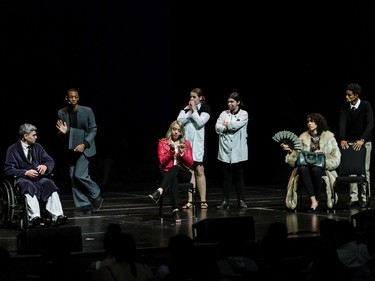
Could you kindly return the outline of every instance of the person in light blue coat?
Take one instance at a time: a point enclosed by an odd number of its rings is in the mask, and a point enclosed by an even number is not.
[[[232,183],[232,178],[236,178],[236,183],[237,203],[239,208],[248,208],[243,198],[244,188],[244,179],[243,174],[244,164],[248,159],[247,129],[248,121],[248,115],[247,111],[243,109],[244,104],[239,93],[233,91],[227,98],[228,109],[220,113],[215,125],[215,130],[219,137],[219,146],[217,158],[220,162],[224,179],[223,182],[223,195],[221,204],[216,208],[221,209],[229,209],[229,194]]]

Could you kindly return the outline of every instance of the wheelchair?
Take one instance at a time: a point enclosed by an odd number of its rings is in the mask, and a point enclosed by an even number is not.
[[[27,203],[25,195],[21,194],[20,190],[16,183],[16,179],[6,179],[1,182],[0,193],[0,224],[5,228],[11,228],[18,224],[18,229],[23,230],[30,227],[29,220],[27,209]],[[44,221],[44,226],[50,225],[52,221],[52,218],[48,211],[45,208],[45,204],[39,202],[40,207],[41,215]]]

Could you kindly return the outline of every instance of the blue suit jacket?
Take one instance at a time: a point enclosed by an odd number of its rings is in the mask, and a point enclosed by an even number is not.
[[[85,140],[88,144],[83,153],[84,153],[86,157],[90,157],[95,155],[96,153],[95,137],[97,132],[97,127],[94,114],[91,108],[89,107],[78,105],[77,116],[77,128],[85,131]],[[70,127],[69,120],[69,114],[68,107],[64,107],[58,111],[58,118],[67,123],[68,131]],[[70,135],[66,133],[67,137]]]

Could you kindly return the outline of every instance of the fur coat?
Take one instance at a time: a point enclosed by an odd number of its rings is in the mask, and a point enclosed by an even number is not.
[[[327,174],[321,178],[324,180],[326,186],[327,202],[327,207],[332,209],[333,203],[338,201],[337,194],[334,197],[332,193],[334,183],[337,176],[336,170],[339,166],[341,158],[341,153],[336,140],[333,133],[329,131],[325,131],[321,134],[319,143],[320,149],[325,155],[326,159],[325,174]],[[285,162],[289,165],[294,168],[289,179],[287,188],[286,203],[287,208],[292,209],[292,210],[296,208],[298,199],[297,192],[298,183],[299,181],[298,168],[295,164],[300,151],[294,150],[290,154],[285,155]],[[302,147],[302,151],[310,151],[311,139],[309,132],[310,131],[306,131],[301,134],[299,138],[301,141]]]

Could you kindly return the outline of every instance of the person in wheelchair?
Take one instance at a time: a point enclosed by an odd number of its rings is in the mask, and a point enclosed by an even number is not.
[[[64,215],[58,191],[59,190],[55,183],[48,177],[51,173],[55,165],[55,161],[45,150],[42,145],[36,143],[37,137],[37,129],[33,124],[25,123],[19,126],[19,139],[7,149],[4,167],[5,175],[14,178],[22,196],[25,196],[27,211],[28,225],[36,227],[43,226],[45,222],[41,215],[39,202],[45,203],[45,208],[50,214],[53,225],[63,225],[67,223],[68,218]]]

